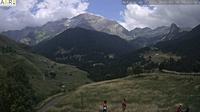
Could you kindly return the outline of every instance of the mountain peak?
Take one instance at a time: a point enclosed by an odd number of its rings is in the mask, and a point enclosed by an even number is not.
[[[126,29],[116,21],[108,19],[99,15],[94,14],[90,13],[83,13],[71,19],[70,24],[69,22],[69,27],[72,28],[80,27],[83,28],[91,30],[99,31],[102,32],[114,35],[116,35],[124,39],[129,40],[131,39],[131,36],[129,35],[129,31]]]
[[[176,39],[180,36],[177,35],[181,32],[181,29],[174,23],[172,23],[170,27],[169,33],[161,39],[163,40],[163,41]]]
[[[173,28],[180,28],[174,23],[172,23],[170,27]]]
[[[200,31],[200,24],[198,25],[191,30],[193,31]]]
[[[92,19],[90,18],[101,19],[105,19],[103,16],[94,14],[92,13],[84,13],[80,14],[74,17],[75,18],[87,18]]]
[[[180,28],[174,23],[172,23],[170,27],[170,32],[168,33],[176,33],[180,31]]]

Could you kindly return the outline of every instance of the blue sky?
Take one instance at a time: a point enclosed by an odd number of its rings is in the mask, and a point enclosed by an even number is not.
[[[88,0],[90,4],[88,8],[88,12],[91,12],[92,13],[101,15],[107,18],[115,20],[120,21],[123,19],[121,15],[120,16],[120,12],[124,10],[125,9],[125,5],[123,5],[121,0]]]

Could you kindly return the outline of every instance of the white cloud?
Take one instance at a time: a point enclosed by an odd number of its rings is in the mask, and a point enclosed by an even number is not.
[[[164,25],[170,25],[171,23],[175,23],[180,26],[183,27],[193,27],[199,24],[200,24],[200,9],[199,5],[160,5],[152,6],[151,8],[146,6],[141,6],[134,4],[130,4],[126,6],[126,9],[120,14],[122,15],[124,20],[120,22],[124,27],[130,30],[135,28],[136,27],[149,27],[153,28]]]
[[[17,0],[17,5],[16,7],[4,8],[0,8],[0,24],[1,22],[0,29],[0,33],[1,31],[12,30],[21,29],[27,26],[36,26],[44,24],[50,21],[53,21],[58,20],[64,18],[70,18],[86,11],[88,7],[89,3],[87,1],[81,0]]]

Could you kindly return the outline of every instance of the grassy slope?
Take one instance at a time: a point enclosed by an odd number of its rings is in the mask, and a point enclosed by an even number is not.
[[[81,108],[84,108],[84,112],[96,112],[99,110],[99,106],[103,100],[108,100],[108,104],[109,106],[110,112],[119,112],[122,110],[120,109],[121,105],[120,103],[123,98],[126,98],[128,101],[128,105],[127,112],[175,112],[177,104],[182,103],[191,107],[191,112],[197,112],[200,108],[200,81],[200,77],[188,76],[175,76],[175,75],[155,73],[156,74],[142,74],[138,76],[130,76],[125,78],[108,81],[100,82],[86,85],[81,87],[77,90],[66,96],[66,98],[53,108],[50,109],[49,112],[81,112]],[[81,104],[81,98],[83,103],[83,107]]]
[[[150,55],[151,59],[151,61],[155,63],[160,63],[166,60],[170,60],[168,59],[173,58],[174,60],[178,60],[182,58],[181,57],[171,53],[165,53],[161,51],[148,51],[140,55],[143,56],[145,60],[148,60]]]
[[[76,88],[81,85],[91,82],[87,77],[88,73],[85,72],[73,66],[60,64],[54,62],[44,57],[30,53],[27,52],[23,50],[18,49],[16,53],[8,53],[4,54],[0,53],[0,74],[1,74],[11,67],[17,64],[21,66],[25,69],[27,74],[29,77],[34,89],[36,90],[36,94],[42,99],[47,97],[48,96],[56,93],[60,91],[61,89],[61,85],[64,84],[65,86],[66,91],[70,91]],[[44,75],[46,71],[53,71],[57,74],[54,80],[50,78],[46,77],[44,81]]]

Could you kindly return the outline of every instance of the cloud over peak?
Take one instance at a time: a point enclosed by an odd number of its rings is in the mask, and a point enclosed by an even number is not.
[[[15,7],[4,8],[0,8],[0,15],[1,13],[0,20],[1,24],[0,29],[0,33],[1,31],[12,30],[21,29],[27,26],[36,26],[44,24],[50,21],[55,21],[64,18],[70,18],[82,13],[84,13],[87,9],[89,4],[87,1],[81,0],[17,0],[17,6]]]
[[[158,5],[150,6],[144,5],[146,6],[142,6],[135,4],[128,4],[125,10],[121,12],[121,14],[123,17],[123,21],[120,22],[123,26],[130,30],[134,29],[136,27],[148,27],[153,28],[164,25],[168,25],[172,23],[176,23],[178,25],[182,27],[193,27],[199,24],[200,24],[200,14],[199,16],[200,9],[199,5]]]
[[[10,30],[18,30],[28,26],[39,26],[44,24],[50,21],[54,21],[59,20],[63,18],[70,18],[86,12],[88,13],[89,1],[91,0],[17,0],[17,7],[0,7],[0,21],[1,23],[0,28],[0,32]],[[120,12],[122,18],[116,18],[116,22],[117,21],[127,29],[130,30],[134,29],[136,27],[146,27],[155,28],[159,26],[168,25],[172,23],[176,23],[179,27],[193,27],[200,24],[200,5],[150,5],[152,6],[147,5],[127,4],[124,9]],[[95,6],[94,8],[93,10],[95,10]]]

